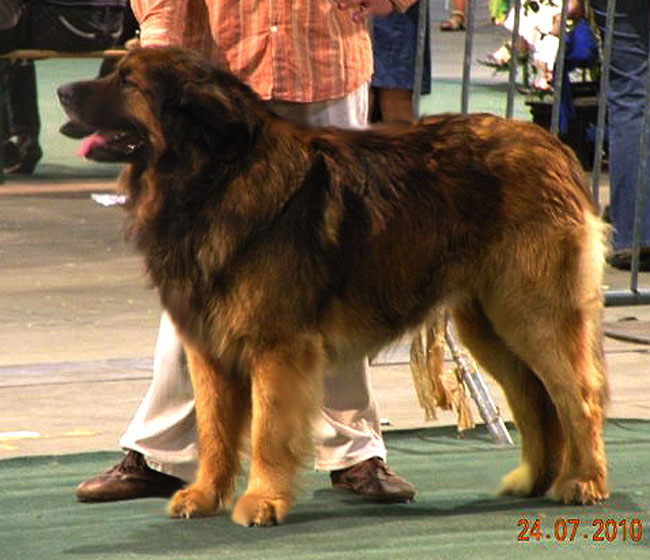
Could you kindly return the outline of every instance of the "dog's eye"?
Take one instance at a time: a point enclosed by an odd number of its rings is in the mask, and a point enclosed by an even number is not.
[[[118,71],[118,76],[120,80],[121,85],[135,87],[135,85],[133,81],[129,79],[130,72],[128,72],[128,71],[123,69]]]

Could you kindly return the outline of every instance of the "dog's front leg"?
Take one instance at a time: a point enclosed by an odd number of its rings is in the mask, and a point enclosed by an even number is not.
[[[234,521],[245,526],[265,526],[278,524],[283,521],[295,498],[295,481],[298,471],[303,464],[305,452],[311,442],[313,417],[321,402],[322,372],[322,354],[317,346],[308,339],[293,342],[280,348],[255,354],[252,372],[252,401],[251,464],[248,487],[246,491],[237,502],[232,515]]]
[[[237,378],[229,372],[225,372],[199,353],[186,345],[186,352],[194,390],[196,412],[199,458],[199,466],[196,481],[185,489],[178,491],[172,498],[168,507],[169,514],[174,517],[193,517],[215,515],[233,498],[235,476],[239,468],[239,451],[242,434],[250,416],[250,386],[248,382]]]

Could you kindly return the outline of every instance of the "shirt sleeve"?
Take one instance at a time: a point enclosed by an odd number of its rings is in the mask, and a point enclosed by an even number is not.
[[[131,6],[134,14],[140,26],[140,42],[143,47],[158,46],[182,46],[185,42],[185,24],[187,13],[187,0],[131,0]]]

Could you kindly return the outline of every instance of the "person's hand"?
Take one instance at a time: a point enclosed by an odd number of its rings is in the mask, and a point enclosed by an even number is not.
[[[389,0],[339,0],[338,5],[339,9],[346,10],[350,10],[352,18],[355,22],[363,21],[367,16],[384,16],[388,15],[394,11],[394,4]]]

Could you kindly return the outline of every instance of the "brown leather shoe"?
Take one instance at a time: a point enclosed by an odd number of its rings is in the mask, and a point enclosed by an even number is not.
[[[378,457],[374,457],[345,469],[330,472],[331,485],[336,489],[350,491],[372,501],[389,502],[409,502],[413,500],[415,493],[414,487],[404,479],[389,469],[383,460]]]
[[[153,470],[147,465],[143,455],[135,451],[127,450],[125,458],[103,474],[82,482],[76,489],[77,498],[81,502],[106,502],[126,500],[150,497],[169,497],[185,485],[184,480]]]

